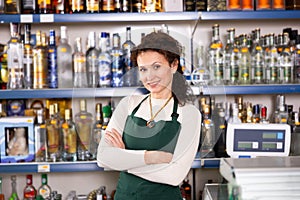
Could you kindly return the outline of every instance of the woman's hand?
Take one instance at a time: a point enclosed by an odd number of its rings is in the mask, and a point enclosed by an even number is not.
[[[125,145],[122,139],[122,137],[117,130],[113,128],[111,131],[106,131],[105,135],[105,139],[106,143],[107,143],[113,146],[113,147],[122,148],[120,149],[125,149]]]
[[[168,152],[160,151],[145,151],[144,158],[146,164],[155,164],[170,163],[172,160],[173,156],[174,155]]]

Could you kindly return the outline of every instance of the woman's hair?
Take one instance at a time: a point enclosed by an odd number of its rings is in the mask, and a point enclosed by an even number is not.
[[[179,42],[169,35],[165,33],[161,32],[153,32],[143,37],[141,43],[132,50],[131,55],[131,59],[134,66],[138,66],[137,63],[137,58],[140,53],[144,52],[149,50],[158,52],[165,57],[170,65],[177,60],[178,62],[177,72],[173,75],[172,91],[173,95],[178,101],[180,105],[184,105],[185,103],[189,101],[193,102],[192,91],[185,78],[183,74],[182,68],[180,64],[180,56],[182,48]]]

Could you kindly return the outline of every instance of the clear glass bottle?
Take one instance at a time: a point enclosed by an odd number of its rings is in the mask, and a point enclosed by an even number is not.
[[[60,41],[58,46],[57,47],[57,57],[58,77],[58,87],[61,88],[72,88],[73,86],[73,79],[72,60],[72,48],[68,42],[67,26],[61,26],[60,29]]]
[[[247,45],[247,36],[244,34],[242,37],[242,43],[239,52],[240,53],[239,58],[239,84],[250,84],[251,77],[250,76],[251,60],[251,56],[250,51]]]
[[[208,60],[208,64],[210,72],[211,83],[214,85],[222,85],[223,83],[224,68],[223,63],[223,45],[221,39],[220,41],[219,28],[219,24],[214,24],[212,28],[212,40],[209,46]]]
[[[75,46],[73,56],[73,69],[74,71],[73,86],[77,88],[84,88],[88,87],[87,76],[86,61],[86,57],[82,49],[82,46],[81,37],[77,37],[75,40]]]
[[[99,78],[98,69],[98,59],[99,51],[96,47],[96,32],[92,31],[93,32],[89,32],[88,38],[88,42],[86,54],[86,63],[87,73],[88,79],[87,77],[88,83],[88,87],[96,88],[98,85],[98,76]]]
[[[12,191],[10,197],[10,199],[14,200],[18,200],[20,199],[17,192],[17,180],[16,175],[12,175],[11,178],[11,186],[12,190],[10,191]]]
[[[123,71],[123,64],[122,60],[123,52],[120,45],[120,37],[118,33],[114,33],[113,36],[113,46],[111,51],[112,63],[111,67],[112,75],[111,83],[112,87],[122,87],[123,85],[123,78],[122,78],[124,74]]]
[[[294,52],[293,51],[294,57],[294,72],[295,70],[294,77],[294,82],[296,83],[300,83],[300,35],[297,35],[296,40],[296,48]]]
[[[238,105],[237,103],[233,103],[232,106],[232,115],[228,121],[228,123],[242,123],[242,122],[239,116],[239,112]]]
[[[52,103],[49,107],[49,117],[46,121],[47,141],[49,155],[49,159],[48,161],[52,162],[56,162],[61,160],[61,140],[60,127],[60,123],[59,119],[56,118],[55,113],[54,106]]]
[[[277,49],[277,48],[275,45],[275,35],[274,33],[269,35],[269,41],[270,45],[265,52],[265,62],[266,66],[265,77],[265,83],[270,84],[274,84],[278,83],[279,67],[279,55]]]
[[[71,4],[70,3],[71,0],[57,0],[57,3],[55,8],[54,9],[56,14],[66,14],[70,13]]]
[[[79,112],[75,114],[75,123],[78,134],[78,136],[77,159],[82,161],[87,160],[89,160],[91,157],[90,151],[89,153],[91,139],[93,134],[93,115],[89,112],[87,111],[87,107],[86,100],[81,98],[80,103],[80,110]]]
[[[61,127],[62,129],[62,135],[63,139],[62,142],[62,156],[64,161],[76,161],[77,159],[77,132],[75,126],[75,124],[72,119],[71,109],[65,109],[65,113],[64,122],[63,122]]]
[[[31,24],[25,24],[24,27],[25,32],[24,35],[24,52],[23,56],[24,72],[24,87],[27,89],[32,89],[33,87],[33,47],[30,41],[31,39]]]
[[[293,58],[291,50],[289,44],[289,37],[288,33],[284,33],[283,36],[283,46],[282,51],[280,55],[280,77],[279,75],[280,82],[284,84],[289,83],[293,83]]]
[[[192,84],[196,85],[194,86],[199,86],[208,85],[210,81],[210,74],[209,70],[205,64],[204,58],[205,56],[204,48],[203,46],[199,46],[196,50],[196,64],[191,76]]]
[[[126,41],[122,44],[123,56],[123,60],[125,72],[123,73],[125,73],[123,77],[124,86],[130,87],[131,86],[137,86],[138,84],[138,73],[137,69],[133,64],[131,61],[130,56],[131,58],[131,50],[136,46],[131,39],[131,27],[127,26],[129,27],[126,27]]]
[[[37,193],[36,189],[33,185],[32,175],[31,174],[27,174],[26,177],[26,186],[24,187],[23,194],[23,199],[26,200],[34,200],[36,197]]]
[[[5,0],[5,4],[4,8],[5,10],[5,14],[20,14],[21,12],[21,1],[19,0]]]
[[[4,14],[5,10],[5,0],[0,0],[0,14]]]
[[[93,125],[93,135],[90,147],[90,152],[92,157],[91,158],[92,160],[96,159],[97,153],[97,149],[101,139],[102,134],[103,118],[102,105],[101,103],[97,103],[95,107],[95,121]]]
[[[107,33],[105,32],[101,32],[100,39],[99,38],[100,44],[99,43],[100,49],[100,53],[98,57],[99,65],[98,64],[99,70],[99,86],[102,87],[110,87],[111,85],[111,67],[112,59],[108,49],[107,43],[108,43]]]
[[[33,49],[33,88],[36,89],[41,89],[46,88],[48,87],[47,82],[48,84],[47,75],[48,71],[47,60],[47,50],[43,45],[42,40],[42,34],[40,30],[36,31],[36,44]],[[45,38],[43,39],[44,41],[45,39]]]
[[[16,23],[10,23],[10,27],[11,37],[8,43],[7,56],[8,79],[7,89],[20,89],[24,88],[24,76],[23,55],[23,45],[20,39],[20,34],[19,36],[20,30],[20,24]]]
[[[44,114],[44,109],[38,109],[36,115],[37,122],[34,126],[35,142],[35,161],[38,162],[46,162],[48,159],[48,150],[47,141],[46,126]]]
[[[57,55],[57,50],[56,43],[55,30],[51,29],[49,35],[49,44],[47,48],[48,54],[48,87],[51,88],[58,88],[58,74]]]
[[[188,67],[187,68],[186,59],[185,48],[183,45],[181,49],[180,61],[180,65],[182,69],[183,73],[183,75],[185,78],[185,79],[189,85],[192,83],[192,74]]]
[[[47,174],[43,173],[42,175],[41,173],[41,186],[39,187],[37,193],[38,191],[38,195],[41,195],[43,199],[50,199],[50,195],[52,191],[51,187],[48,184],[48,178]]]
[[[264,60],[264,52],[262,46],[260,42],[261,37],[260,34],[260,28],[256,28],[253,32],[254,35],[252,36],[254,37],[253,42],[253,46],[251,54],[251,83],[254,84],[262,84],[264,80],[265,63]]]
[[[203,115],[204,113],[203,118],[204,118],[202,124],[201,145],[200,152],[201,158],[205,158],[214,157],[215,155],[214,149],[213,148],[215,144],[216,140],[215,135],[215,127],[214,123],[211,118],[210,107],[209,105],[205,104],[204,106]]]

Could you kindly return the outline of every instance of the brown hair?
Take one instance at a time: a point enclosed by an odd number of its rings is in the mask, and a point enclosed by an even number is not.
[[[182,68],[180,64],[180,56],[182,48],[179,42],[169,35],[165,33],[161,32],[153,32],[145,36],[144,36],[140,44],[132,50],[131,55],[131,59],[134,66],[137,66],[137,58],[141,52],[146,52],[144,51],[150,50],[155,51],[163,55],[167,60],[170,65],[177,60],[178,62],[177,72],[174,74],[173,78],[172,89],[173,97],[175,97],[182,106],[188,101],[193,101],[192,95],[192,91],[190,87],[187,83],[183,74]]]

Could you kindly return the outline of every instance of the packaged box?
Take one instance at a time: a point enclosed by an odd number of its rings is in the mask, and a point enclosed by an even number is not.
[[[33,161],[35,152],[34,149],[34,117],[16,116],[12,117],[6,117],[0,118],[0,159],[1,163],[29,162]]]

